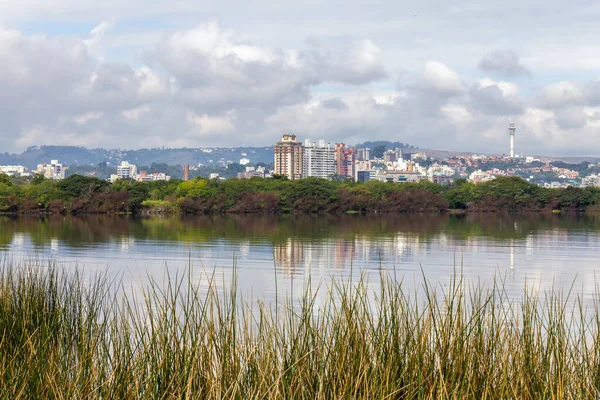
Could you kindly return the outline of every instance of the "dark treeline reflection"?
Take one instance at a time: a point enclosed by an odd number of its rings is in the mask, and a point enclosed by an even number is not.
[[[27,235],[34,245],[44,245],[54,239],[74,247],[128,238],[141,240],[199,242],[221,239],[241,239],[279,244],[292,239],[338,239],[351,240],[358,237],[372,239],[390,237],[403,233],[425,238],[441,235],[463,239],[471,237],[487,237],[497,239],[516,239],[547,230],[557,230],[600,231],[600,215],[586,214],[557,215],[532,213],[526,214],[506,214],[491,213],[458,215],[438,214],[421,214],[376,216],[354,215],[285,215],[281,216],[263,215],[188,216],[157,218],[142,218],[127,216],[90,215],[81,216],[15,217],[0,216],[0,247],[5,247],[11,243],[16,235]]]

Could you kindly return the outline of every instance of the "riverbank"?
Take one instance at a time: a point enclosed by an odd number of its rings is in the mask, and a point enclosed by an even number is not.
[[[243,180],[232,179],[221,182],[207,179],[196,179],[189,181],[174,181],[140,182],[118,181],[112,184],[95,178],[74,175],[60,181],[36,180],[24,184],[0,183],[0,213],[27,214],[179,214],[341,214],[345,213],[370,214],[438,213],[453,212],[535,212],[580,211],[599,208],[600,200],[600,188],[582,188],[550,189],[541,187],[516,177],[501,177],[487,183],[473,184],[459,179],[448,185],[440,185],[425,181],[416,183],[334,181],[312,178],[291,181],[276,178]]]
[[[384,274],[380,276],[381,290],[373,294],[366,279],[353,284],[336,278],[321,283],[326,295],[318,300],[308,291],[297,304],[280,297],[277,308],[259,299],[244,303],[235,289],[218,289],[218,279],[209,274],[201,279],[187,274],[145,287],[142,296],[133,299],[126,289],[116,290],[113,282],[105,278],[92,279],[44,265],[30,265],[17,268],[3,267],[0,274],[0,398],[426,398],[596,398],[600,384],[597,368],[600,357],[600,311],[583,309],[576,294],[525,292],[520,303],[508,299],[501,281],[490,287],[465,283],[459,276],[441,284],[425,283],[420,289],[421,296],[404,290],[401,284]]]

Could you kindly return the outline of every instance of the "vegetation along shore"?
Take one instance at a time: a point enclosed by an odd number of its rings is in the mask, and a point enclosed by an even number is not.
[[[587,310],[576,294],[526,291],[520,299],[508,299],[501,280],[489,285],[467,283],[457,276],[439,284],[425,283],[416,291],[406,289],[390,275],[380,274],[376,291],[364,277],[353,283],[338,277],[321,282],[319,296],[307,291],[297,302],[279,298],[277,303],[239,298],[235,287],[217,289],[221,278],[206,274],[200,280],[189,271],[164,283],[151,283],[136,296],[106,277],[90,278],[42,264],[0,267],[0,398],[20,399],[63,398],[73,399],[196,398],[242,399],[295,398],[435,399],[450,398],[504,399],[597,398],[600,387],[600,312],[597,307]]]
[[[0,174],[0,212],[20,214],[53,213],[138,213],[267,213],[399,213],[465,211],[472,212],[538,212],[594,210],[600,206],[600,189],[594,187],[580,188],[572,187],[557,189],[545,188],[516,177],[501,177],[489,182],[474,184],[461,179],[445,186],[429,182],[410,183],[335,181],[311,178],[290,181],[280,177],[263,179],[257,178],[246,180],[232,179],[221,181],[199,178],[188,181],[133,182],[124,180],[112,183],[92,177],[73,175],[61,181],[48,180],[39,175],[29,181],[13,181],[8,176]]]

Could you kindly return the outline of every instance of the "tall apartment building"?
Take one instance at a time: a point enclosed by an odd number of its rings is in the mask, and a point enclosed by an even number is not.
[[[335,148],[328,143],[326,144],[324,140],[321,140],[317,143],[311,142],[310,139],[307,139],[304,146],[303,177],[313,177],[329,179],[336,174],[335,152]]]
[[[354,148],[346,148],[344,143],[337,143],[335,146],[335,161],[336,173],[337,175],[354,179],[355,177],[355,166],[356,156]]]
[[[356,160],[359,161],[369,161],[371,158],[371,149],[369,148],[359,148],[361,149],[356,149]]]
[[[137,176],[137,166],[126,161],[122,161],[120,165],[116,167],[116,179],[135,179]]]
[[[385,162],[394,162],[398,160],[396,152],[393,150],[389,150],[385,151],[383,156]]]
[[[282,140],[274,146],[274,174],[284,175],[293,180],[296,179],[302,178],[303,170],[303,148],[301,143],[296,141],[296,136],[291,134],[283,135]]]

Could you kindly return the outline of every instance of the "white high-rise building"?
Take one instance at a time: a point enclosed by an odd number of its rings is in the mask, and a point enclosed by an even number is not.
[[[306,139],[304,147],[303,164],[303,177],[314,177],[328,179],[335,175],[336,171],[335,156],[335,148],[328,143],[326,144],[324,140],[321,140],[317,143],[311,142],[310,139]]]
[[[117,165],[116,175],[116,179],[136,179],[137,175],[137,166],[126,161],[122,161],[120,165],[118,167]]]

